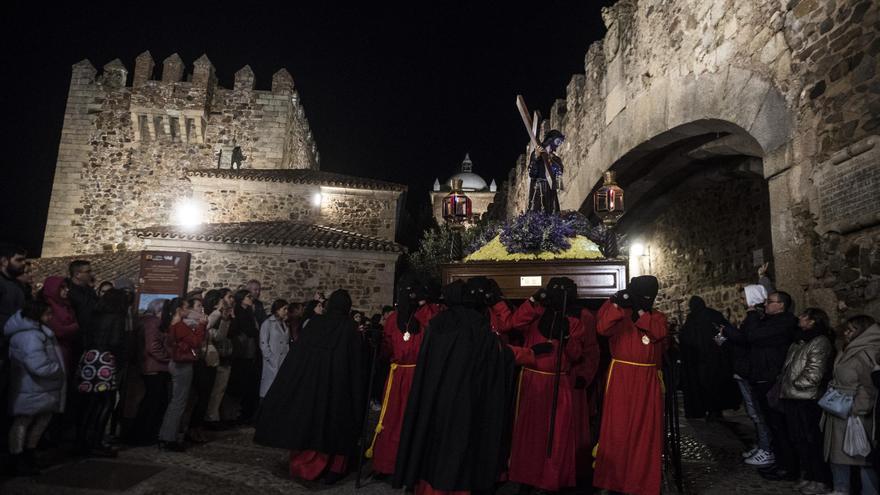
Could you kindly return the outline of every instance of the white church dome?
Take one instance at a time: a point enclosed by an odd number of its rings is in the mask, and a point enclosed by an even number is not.
[[[462,163],[461,172],[452,176],[447,183],[451,186],[452,182],[456,179],[462,180],[462,190],[467,191],[480,191],[485,190],[488,186],[485,180],[478,175],[472,172],[473,163],[467,153]]]
[[[462,179],[462,189],[466,191],[477,191],[485,189],[488,187],[484,179],[478,175],[472,172],[462,172],[455,175],[450,178],[450,183],[456,179]]]

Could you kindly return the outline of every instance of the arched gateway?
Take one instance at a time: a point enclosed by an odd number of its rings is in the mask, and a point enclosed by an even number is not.
[[[860,312],[880,317],[880,149],[876,111],[880,107],[878,59],[877,5],[853,0],[836,0],[827,4],[794,0],[783,5],[751,1],[731,4],[704,0],[661,2],[622,0],[602,11],[608,34],[590,47],[585,59],[585,74],[574,75],[542,127],[560,129],[568,138],[561,152],[566,165],[565,190],[558,193],[562,209],[591,212],[590,196],[606,170],[614,170],[626,192],[628,211],[620,221],[620,231],[647,248],[633,262],[636,269],[656,274],[662,281],[661,306],[673,315],[690,294],[697,292],[722,309],[740,306],[738,287],[754,281],[757,265],[769,260],[778,287],[794,295],[798,307],[820,306],[836,320]],[[522,211],[528,183],[521,160],[508,177],[507,215]]]

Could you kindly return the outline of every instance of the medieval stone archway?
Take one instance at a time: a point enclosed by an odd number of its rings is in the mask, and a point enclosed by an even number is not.
[[[631,244],[640,244],[644,252],[631,258],[631,272],[656,274],[665,282],[660,304],[674,315],[683,316],[689,295],[697,293],[719,308],[738,308],[739,286],[755,281],[756,266],[774,257],[771,225],[773,214],[767,179],[785,167],[785,145],[790,139],[792,119],[781,94],[768,82],[750,71],[731,68],[724,72],[654,81],[648,90],[629,101],[613,115],[606,113],[608,124],[592,143],[562,199],[563,208],[592,212],[591,196],[605,170],[614,170],[626,192],[628,211],[618,227]]]
[[[665,78],[652,82],[648,89],[615,111],[619,103],[613,105],[606,101],[606,126],[585,150],[585,158],[577,168],[573,168],[568,188],[560,197],[562,209],[579,209],[600,179],[603,172],[614,167],[623,167],[626,163],[678,140],[711,133],[735,136],[736,146],[747,146],[746,152],[764,159],[764,176],[769,177],[786,167],[783,145],[791,139],[792,118],[782,95],[768,81],[757,74],[744,69],[729,67],[726,71],[678,78]]]

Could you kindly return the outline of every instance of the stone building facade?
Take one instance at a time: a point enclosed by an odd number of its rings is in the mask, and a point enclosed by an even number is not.
[[[193,62],[190,74],[176,53],[163,60],[160,74],[154,79],[155,63],[149,51],[136,58],[132,76],[118,59],[106,64],[100,74],[87,59],[73,66],[42,252],[43,257],[83,256],[154,248],[192,250],[191,286],[207,287],[222,283],[234,286],[265,273],[267,298],[313,292],[326,282],[275,271],[305,263],[310,273],[333,273],[327,282],[346,280],[332,269],[343,258],[354,257],[343,264],[360,275],[357,286],[366,309],[376,309],[392,300],[394,264],[402,250],[394,241],[404,185],[321,171],[318,152],[292,76],[283,68],[272,76],[270,89],[256,89],[256,77],[248,65],[236,72],[232,89],[219,86],[213,65],[205,55]],[[246,237],[264,230],[267,221],[290,238],[248,241],[235,236],[196,245],[186,236],[216,231],[218,225],[247,224],[239,232]],[[320,225],[337,230],[339,239],[309,248],[298,225]],[[160,242],[143,233],[176,229]],[[360,236],[373,241],[353,247],[351,240]],[[193,224],[188,230],[176,225],[183,221]]]
[[[765,255],[780,288],[792,293],[799,307],[820,306],[835,320],[860,312],[880,317],[880,99],[880,4],[871,0],[673,0],[622,0],[602,12],[608,34],[589,48],[585,58],[585,74],[574,74],[562,97],[553,106],[544,128],[559,128],[568,138],[560,152],[566,164],[566,190],[559,193],[562,207],[592,213],[590,198],[605,170],[614,169],[627,193],[628,211],[619,228],[629,239],[649,236],[651,220],[669,225],[667,211],[677,198],[712,200],[700,192],[708,188],[722,194],[735,194],[741,187],[733,180],[716,184],[688,180],[706,170],[741,170],[754,174],[766,184],[769,206],[748,230],[737,224],[717,225],[715,229],[731,228],[744,236],[770,226],[770,252]],[[675,233],[667,232],[661,244],[671,245],[676,235],[680,249],[650,249],[653,272],[667,276],[675,266],[687,271],[680,276],[706,280],[709,304],[720,307],[733,304],[725,294],[755,280],[752,269],[732,276],[680,260],[716,259],[726,248],[722,236],[715,235],[710,242],[688,244],[680,241],[718,220],[705,215],[687,223],[677,219]],[[527,181],[519,165],[508,176],[507,215],[524,210]],[[688,289],[672,297],[677,280],[663,281],[669,309],[681,304]],[[738,257],[751,265],[757,261],[744,243]]]

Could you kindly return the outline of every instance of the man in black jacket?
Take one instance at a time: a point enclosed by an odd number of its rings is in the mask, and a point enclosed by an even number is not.
[[[771,480],[794,480],[798,478],[797,460],[791,443],[788,437],[784,413],[771,407],[768,395],[783,367],[787,351],[795,335],[798,322],[797,317],[790,312],[792,299],[790,295],[780,290],[770,294],[767,299],[764,314],[751,309],[739,329],[727,329],[724,334],[735,342],[748,345],[749,374],[747,378],[750,383],[758,405],[765,417],[772,433],[772,445],[775,456],[775,465],[762,470],[760,475]]]
[[[81,332],[86,332],[90,321],[92,312],[97,302],[98,297],[94,289],[95,277],[90,262],[86,260],[75,260],[70,263],[68,268],[69,274],[68,283],[69,291],[68,298],[74,310],[77,321]]]

